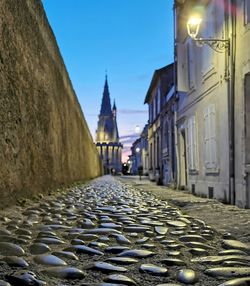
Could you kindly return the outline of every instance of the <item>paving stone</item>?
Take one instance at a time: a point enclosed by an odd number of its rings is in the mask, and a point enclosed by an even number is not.
[[[51,255],[54,255],[60,258],[67,259],[75,260],[79,260],[77,256],[72,252],[68,251],[56,251],[51,253],[53,254]]]
[[[184,242],[185,246],[192,248],[196,248],[207,249],[215,249],[213,246],[206,244],[198,242]]]
[[[92,234],[111,234],[109,235],[114,234],[121,234],[121,232],[115,229],[109,228],[96,228],[94,229],[86,230],[85,233]]]
[[[124,232],[128,232],[132,233],[130,232],[140,233],[144,233],[150,229],[150,228],[142,226],[127,226],[123,228],[123,229]]]
[[[20,272],[16,272],[10,275],[6,275],[6,280],[13,286],[39,286],[46,285],[46,282],[38,279],[35,273],[34,273],[30,271],[18,271]]]
[[[95,262],[94,265],[89,267],[88,269],[97,270],[98,270],[104,273],[117,272],[127,272],[128,270],[126,268],[118,266],[116,266],[106,262]]]
[[[79,237],[77,238],[84,240],[82,241],[87,241],[85,242],[89,241],[93,241],[98,239],[98,235],[90,234],[81,234],[77,236]]]
[[[34,262],[38,264],[52,266],[63,266],[67,265],[67,263],[58,257],[54,255],[50,255],[42,254],[34,257]]]
[[[90,247],[83,245],[74,245],[65,249],[64,250],[64,251],[68,251],[77,253],[78,254],[85,253],[91,255],[104,255],[104,253],[100,251]]]
[[[155,253],[151,251],[138,249],[134,249],[130,250],[126,250],[122,252],[119,254],[117,255],[123,257],[127,257],[144,258],[149,257],[155,255]]]
[[[161,235],[165,235],[167,233],[168,229],[167,227],[158,226],[154,226],[156,227],[154,228],[156,233]]]
[[[52,245],[53,244],[58,245],[65,244],[65,242],[57,238],[47,237],[42,237],[35,240],[36,243],[42,243],[50,245],[50,244]]]
[[[185,236],[180,236],[179,239],[181,242],[195,242],[206,243],[206,239],[199,235],[183,235]]]
[[[46,244],[42,243],[35,243],[31,245],[29,249],[30,253],[35,255],[38,254],[43,254],[51,251],[50,247]]]
[[[205,269],[205,274],[215,277],[235,277],[246,276],[250,276],[250,267],[220,267],[216,268]]]
[[[20,246],[12,243],[6,242],[0,242],[0,255],[7,256],[20,256],[24,255],[25,252],[24,251]]]
[[[82,240],[77,238],[73,239],[72,239],[70,243],[73,245],[83,245],[86,243]]]
[[[161,284],[157,284],[156,286],[181,286],[181,284],[169,283],[165,283]]]
[[[183,266],[187,264],[182,260],[177,258],[165,258],[167,259],[162,259],[161,262],[166,265],[171,266]]]
[[[74,267],[69,267],[65,266],[67,267],[50,267],[46,269],[42,270],[42,274],[43,273],[51,277],[59,278],[64,279],[81,279],[85,277],[85,276],[84,272]]]
[[[138,260],[130,257],[113,257],[109,258],[106,260],[117,264],[128,265],[133,264],[138,262]]]
[[[168,275],[168,271],[167,268],[158,266],[153,264],[142,264],[139,269],[140,269],[141,272],[143,272],[153,275],[160,276],[164,276]]]
[[[169,226],[180,227],[186,227],[187,225],[187,224],[181,221],[177,220],[171,220],[167,221],[167,223]]]
[[[108,246],[108,244],[102,242],[94,241],[95,242],[91,242],[87,245],[90,247],[105,248],[109,247]]]
[[[250,244],[244,243],[237,240],[223,240],[222,242],[222,246],[227,249],[234,248],[232,249],[237,249],[245,251],[250,252]]]
[[[117,235],[115,236],[117,243],[123,244],[127,244],[127,245],[131,244],[131,241],[123,235]]]
[[[226,250],[223,250],[218,253],[218,255],[224,256],[227,255],[247,255],[247,253],[241,250],[235,249],[230,249]]]
[[[119,246],[111,246],[106,248],[105,251],[105,252],[110,253],[117,254],[122,252],[126,250],[129,250],[129,247],[121,246],[117,245]]]
[[[204,249],[200,248],[191,248],[193,249],[189,249],[189,251],[192,255],[197,256],[206,256],[208,255],[208,251]]]
[[[249,256],[237,255],[227,255],[225,256],[207,256],[191,259],[191,262],[205,263],[215,264],[219,264],[225,261],[229,261],[231,260],[243,262],[250,261],[250,257]]]
[[[179,271],[178,274],[177,278],[179,282],[186,284],[194,284],[198,281],[198,277],[195,271],[191,269],[183,269]]]
[[[8,257],[4,257],[3,260],[4,261],[10,266],[19,267],[28,267],[29,265],[23,258],[16,256],[6,256]]]
[[[119,230],[122,229],[122,226],[114,223],[102,223],[101,222],[100,227],[106,228],[110,228]]]
[[[122,284],[127,285],[137,285],[137,283],[132,279],[124,275],[114,274],[112,275],[107,276],[109,277],[104,278],[104,281],[107,282],[116,283],[120,285]]]
[[[227,281],[219,285],[220,286],[249,286],[250,284],[250,275],[249,277],[239,278],[234,279],[230,280]]]

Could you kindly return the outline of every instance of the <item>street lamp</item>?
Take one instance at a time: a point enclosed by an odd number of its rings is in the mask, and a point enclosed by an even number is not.
[[[136,149],[137,154],[138,153],[140,152],[140,148],[138,146]]]
[[[211,48],[217,52],[224,53],[222,52],[229,51],[229,40],[227,39],[214,39],[210,38],[206,39],[202,38],[197,38],[202,20],[200,17],[194,16],[190,18],[187,23],[187,30],[190,37],[199,44],[202,45],[206,44],[207,45]]]
[[[136,125],[135,130],[136,134],[140,134],[140,126],[138,125]]]

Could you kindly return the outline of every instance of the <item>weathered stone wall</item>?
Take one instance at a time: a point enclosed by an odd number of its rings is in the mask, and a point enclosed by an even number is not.
[[[21,196],[29,196],[55,188],[62,185],[92,178],[101,174],[99,157],[65,67],[52,31],[50,27],[40,0],[0,0],[0,7],[0,199],[0,206],[13,202]]]

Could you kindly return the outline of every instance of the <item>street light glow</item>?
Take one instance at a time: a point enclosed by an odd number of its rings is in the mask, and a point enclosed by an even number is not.
[[[138,146],[136,149],[137,154],[138,153],[140,152],[140,148]]]
[[[135,130],[136,134],[139,134],[141,129],[140,130],[140,126],[138,125],[136,125]]]
[[[194,39],[196,38],[199,32],[200,25],[202,21],[203,20],[199,17],[197,16],[193,16],[188,20],[187,24],[187,28],[189,36]]]

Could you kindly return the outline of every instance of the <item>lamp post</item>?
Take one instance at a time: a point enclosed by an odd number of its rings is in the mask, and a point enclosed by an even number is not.
[[[188,20],[187,25],[187,29],[189,36],[201,46],[205,44],[217,52],[222,53],[226,51],[228,51],[229,53],[230,48],[230,44],[229,39],[223,39],[213,38],[215,39],[209,38],[197,38],[202,20],[201,18],[196,16],[193,16]]]

